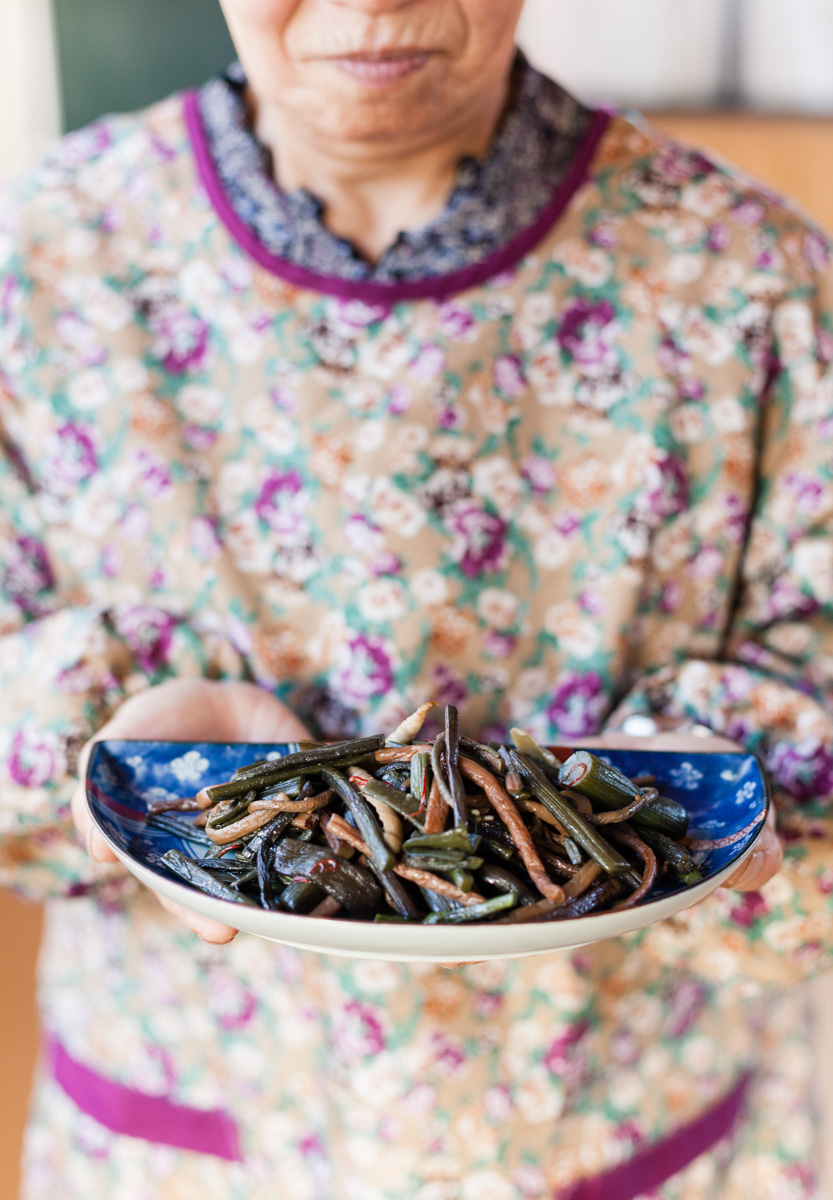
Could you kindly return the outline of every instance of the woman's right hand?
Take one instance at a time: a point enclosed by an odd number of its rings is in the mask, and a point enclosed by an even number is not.
[[[170,681],[143,691],[127,700],[112,719],[86,744],[79,757],[79,783],[72,797],[72,812],[77,831],[95,862],[114,863],[118,860],[90,817],[85,795],[84,782],[90,752],[95,742],[108,738],[138,738],[195,741],[291,742],[311,737],[306,727],[288,708],[267,691],[246,682],[218,682],[197,678]],[[219,944],[231,941],[238,930],[201,916],[158,895],[159,903],[205,941]]]

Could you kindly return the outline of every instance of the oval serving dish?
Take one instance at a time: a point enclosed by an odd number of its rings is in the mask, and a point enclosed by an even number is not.
[[[689,812],[692,853],[704,879],[690,887],[670,878],[660,879],[649,897],[629,910],[592,914],[563,921],[510,925],[431,925],[314,918],[215,899],[176,878],[161,859],[170,848],[198,858],[204,850],[175,835],[147,826],[148,805],[156,800],[193,796],[200,788],[228,780],[237,768],[256,759],[276,758],[296,750],[294,745],[111,740],[97,743],[91,755],[86,782],[87,800],[93,819],[121,861],[143,884],[193,911],[257,936],[302,949],[347,957],[443,963],[527,956],[574,948],[646,927],[700,901],[729,877],[760,836],[769,806],[769,789],[758,758],[746,752],[706,753],[615,749],[595,751],[630,777],[653,774],[662,793],[682,803]]]

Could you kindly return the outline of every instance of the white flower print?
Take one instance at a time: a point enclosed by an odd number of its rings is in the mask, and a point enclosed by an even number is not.
[[[697,790],[701,780],[703,779],[703,773],[695,768],[690,762],[685,761],[678,768],[672,769],[669,773],[671,779],[675,787],[690,791]]]
[[[170,762],[169,768],[180,783],[195,783],[199,782],[210,763],[208,759],[204,757],[196,750],[191,750]]]

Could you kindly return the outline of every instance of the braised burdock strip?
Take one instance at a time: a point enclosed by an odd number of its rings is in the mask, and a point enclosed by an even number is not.
[[[450,705],[434,714],[440,729],[433,741],[413,742],[435,705],[428,701],[392,732],[330,744],[304,741],[297,752],[246,764],[230,780],[201,789],[196,799],[155,803],[147,824],[181,840],[162,859],[176,876],[216,897],[321,919],[436,923],[485,922],[500,924],[569,919],[636,905],[651,895],[660,870],[687,886],[700,878],[692,853],[677,840],[686,832],[686,810],[659,794],[655,780],[633,781],[584,750],[562,761],[520,729],[511,730],[514,746],[486,745],[460,734],[458,711]]]

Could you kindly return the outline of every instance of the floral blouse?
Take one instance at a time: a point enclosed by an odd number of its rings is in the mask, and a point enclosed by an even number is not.
[[[682,1130],[745,1078],[750,1090],[741,1124],[650,1193],[668,1200],[818,1197],[807,1094],[812,1063],[795,983],[827,965],[833,943],[833,725],[831,718],[833,563],[833,271],[829,242],[777,198],[636,120],[596,115],[555,193],[529,226],[474,266],[395,283],[325,276],[273,253],[239,217],[224,191],[193,95],[84,129],[5,197],[0,214],[0,681],[0,878],[27,897],[50,900],[41,976],[44,1027],[66,1056],[120,1088],[235,1120],[237,1149],[180,1149],[82,1111],[44,1064],[27,1145],[26,1197],[240,1200],[505,1200],[628,1196],[591,1183]],[[492,738],[521,723],[541,740],[568,741],[639,712],[690,716],[760,752],[772,776],[786,854],[785,869],[758,894],[719,893],[669,922],[573,954],[469,966],[460,971],[322,958],[242,936],[223,950],[200,945],[132,884],[92,864],[71,833],[68,804],[78,749],[128,694],[176,674],[257,679],[330,736],[389,728],[425,697],[458,704],[465,731]]]

